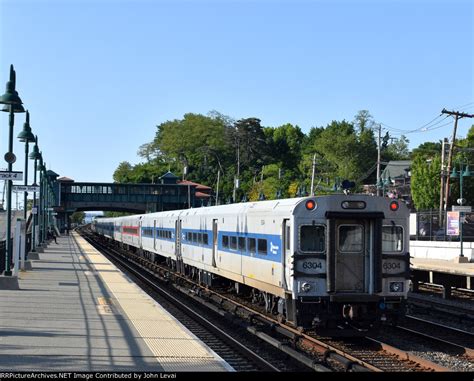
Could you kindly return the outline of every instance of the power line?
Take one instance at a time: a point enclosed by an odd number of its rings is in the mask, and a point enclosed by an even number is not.
[[[449,198],[449,186],[450,178],[449,174],[451,170],[452,159],[453,153],[454,144],[456,139],[456,135],[458,120],[465,117],[468,118],[473,118],[474,116],[473,114],[469,114],[456,111],[449,111],[443,108],[442,113],[448,115],[455,116],[455,121],[453,131],[453,135],[451,143],[449,149],[448,160],[446,181],[445,188],[445,210],[447,210],[447,206]]]

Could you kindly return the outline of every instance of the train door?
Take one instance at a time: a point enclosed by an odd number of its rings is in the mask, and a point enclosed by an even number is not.
[[[137,237],[138,241],[138,246],[141,250],[142,248],[142,221],[140,216],[140,219],[138,229],[138,233]]]
[[[364,219],[340,219],[335,222],[335,292],[356,292],[363,293],[368,292],[368,282],[367,275],[369,272],[367,268],[370,258],[370,252],[371,244],[370,240],[371,232],[371,227],[370,220]]]
[[[283,219],[282,236],[282,242],[283,250],[282,250],[284,254],[282,258],[283,264],[282,262],[283,268],[283,287],[287,290],[292,290],[291,275],[291,265],[292,261],[291,242],[291,225],[289,219]]]
[[[154,242],[153,243],[153,247],[156,252],[156,238],[157,234],[156,225],[156,220],[154,220],[153,237]]]
[[[175,223],[175,249],[177,268],[178,272],[183,273],[184,273],[184,266],[182,257],[181,246],[181,220],[177,219]]]
[[[218,221],[217,219],[213,219],[213,226],[212,224],[213,230],[213,244],[212,261],[212,265],[213,267],[217,267],[216,263],[216,259],[218,251],[218,227],[217,223]]]

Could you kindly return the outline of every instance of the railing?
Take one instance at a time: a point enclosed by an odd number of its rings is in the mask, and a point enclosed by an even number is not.
[[[447,235],[446,223],[447,219],[447,213],[445,212],[441,213],[441,217],[438,210],[428,211],[416,212],[416,221],[415,234],[411,234],[411,240],[418,240],[443,241],[459,241],[461,236],[453,236]],[[462,229],[463,241],[468,242],[474,242],[474,213],[466,212],[468,213],[462,213]]]

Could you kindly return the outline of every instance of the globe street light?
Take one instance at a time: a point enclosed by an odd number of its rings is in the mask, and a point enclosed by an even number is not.
[[[460,171],[458,174],[454,165],[453,170],[449,177],[453,179],[459,178],[460,182],[460,197],[457,201],[461,206],[466,202],[463,198],[463,177],[467,177],[472,176],[471,172],[469,171],[469,167],[467,164],[463,171],[464,164],[460,162]],[[460,257],[462,258],[464,257],[463,252],[463,211],[461,210],[459,211],[460,223]]]
[[[38,209],[36,202],[36,190],[33,194],[33,207],[32,205],[33,217],[32,240],[31,252],[36,253],[36,227],[38,223]],[[29,156],[30,159],[34,160],[34,175],[33,186],[37,186],[36,182],[37,180],[37,162],[41,157],[38,146],[38,138],[36,135],[35,140],[35,144],[32,152]]]
[[[12,64],[10,67],[10,79],[6,85],[6,92],[0,98],[0,104],[8,105],[2,111],[9,111],[9,142],[8,147],[9,151],[5,155],[5,159],[8,164],[8,172],[12,172],[12,167],[16,159],[15,155],[13,153],[13,137],[14,117],[14,113],[20,113],[25,111],[22,105],[22,102],[15,88],[16,82],[16,74]],[[7,182],[7,216],[6,239],[7,239],[6,246],[6,264],[4,274],[6,276],[11,276],[12,274],[11,268],[12,254],[11,227],[12,189],[12,181],[10,178]]]
[[[17,137],[21,142],[25,142],[25,164],[24,181],[24,185],[27,186],[28,184],[28,163],[29,143],[35,141],[35,136],[32,134],[31,129],[29,122],[29,113],[30,112],[26,111],[26,120],[23,129]],[[24,193],[24,218],[26,222],[27,216],[27,197],[28,193],[26,190]]]

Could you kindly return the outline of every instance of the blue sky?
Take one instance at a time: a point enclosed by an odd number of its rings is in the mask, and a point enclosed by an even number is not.
[[[31,114],[31,125],[48,166],[59,174],[80,181],[111,181],[114,170],[121,161],[140,162],[136,154],[140,145],[153,139],[157,124],[181,117],[188,112],[207,114],[212,109],[234,118],[259,117],[263,126],[277,126],[287,123],[298,124],[305,133],[313,126],[324,126],[334,120],[352,120],[358,110],[366,109],[398,138],[402,130],[419,132],[407,134],[412,149],[425,141],[437,141],[452,134],[453,119],[436,118],[444,107],[474,113],[473,75],[474,67],[474,4],[470,0],[438,1],[427,0],[397,1],[292,1],[242,0],[238,1],[82,0],[0,0],[0,84],[2,93],[8,77],[10,64],[14,64],[17,75],[17,90]],[[15,126],[15,152],[19,158],[13,169],[20,170],[24,167],[24,145],[16,140],[24,121],[24,114],[17,114]],[[0,156],[7,151],[8,113],[0,113]],[[474,119],[460,119],[458,136],[465,136]],[[418,129],[434,119],[423,133]],[[0,168],[7,167],[2,158]]]

